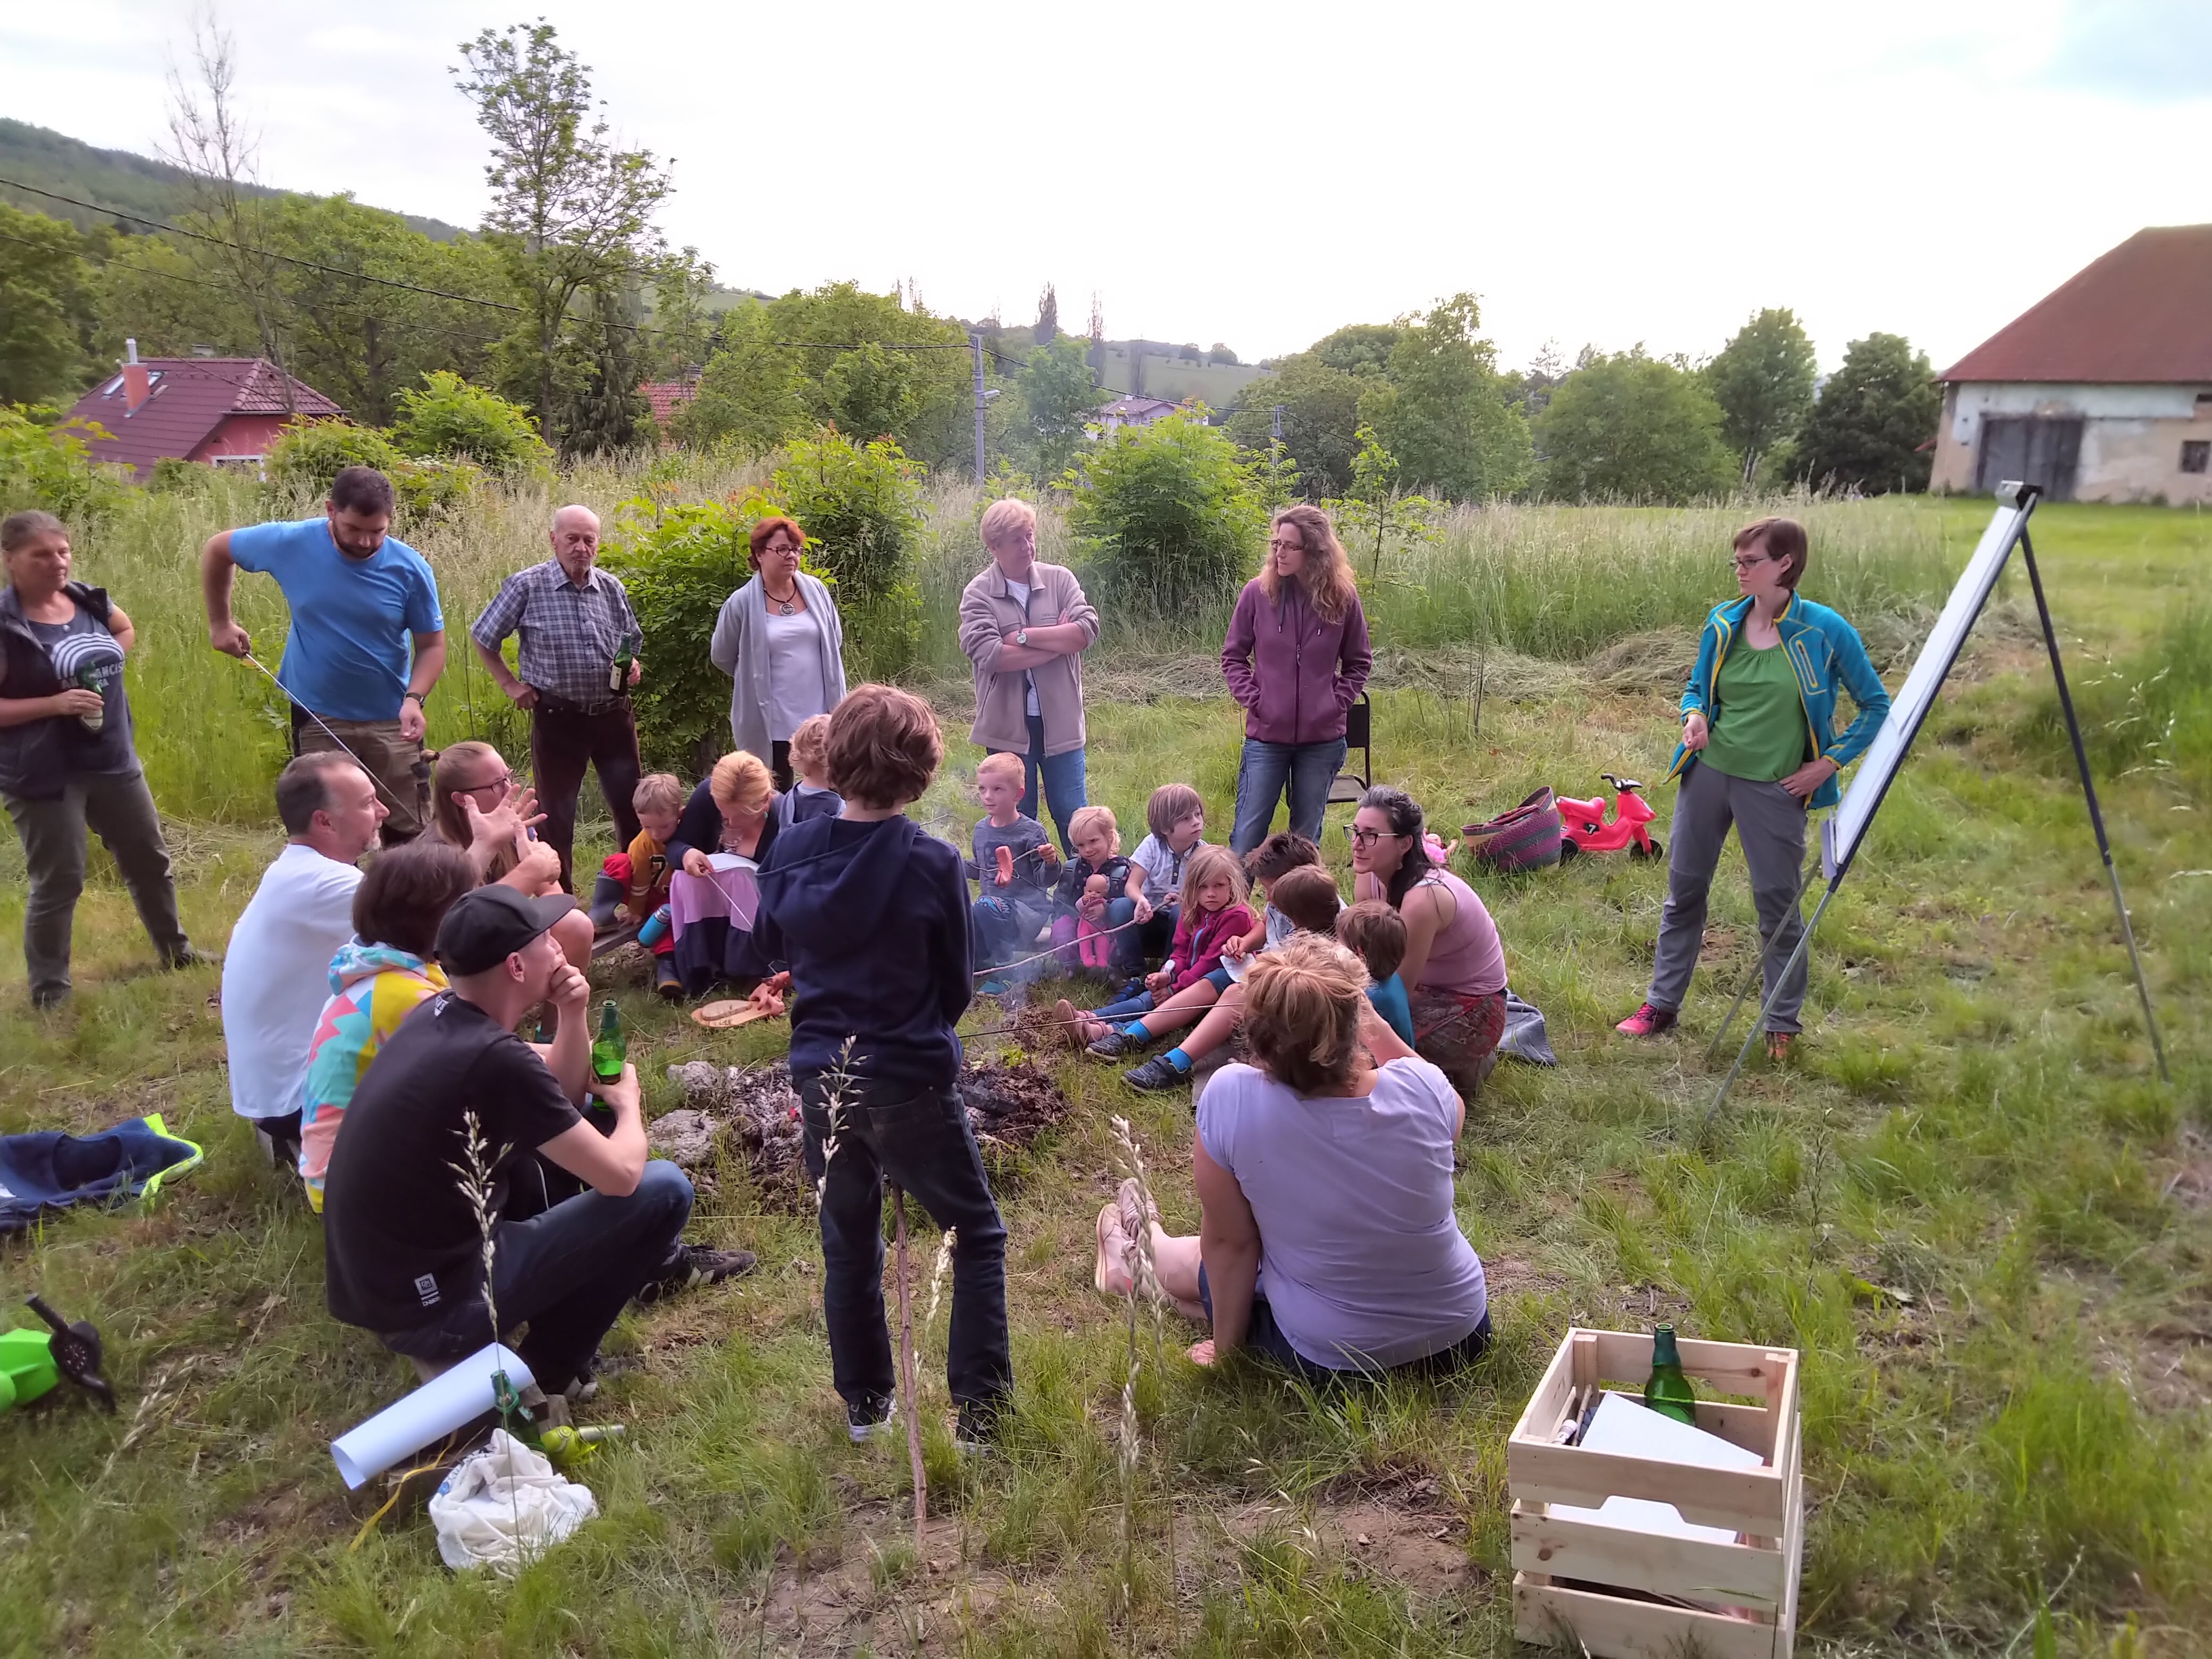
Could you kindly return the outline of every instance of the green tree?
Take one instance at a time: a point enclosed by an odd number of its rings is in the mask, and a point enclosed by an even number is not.
[[[726,442],[750,455],[764,455],[809,426],[805,399],[811,388],[799,360],[805,354],[776,345],[768,307],[745,304],[725,314],[719,332],[720,345],[708,359],[693,399],[681,407],[673,418],[674,434],[680,442],[701,447]]]
[[[559,424],[569,453],[576,454],[619,453],[635,447],[651,429],[650,404],[638,389],[641,379],[635,304],[629,303],[633,290],[604,283],[587,289],[584,303],[592,318],[588,329],[582,332],[584,366],[573,380]]]
[[[86,441],[110,435],[96,423],[71,421],[55,424],[52,408],[0,404],[0,514],[27,507],[40,507],[74,521],[112,509],[127,493],[127,471],[92,462]]]
[[[1812,407],[1817,363],[1812,343],[1790,310],[1770,308],[1758,312],[1702,371],[1722,412],[1721,435],[1740,458],[1740,477],[1747,483],[1755,477],[1760,459],[1795,436]]]
[[[1041,293],[1038,316],[1033,332],[1034,343],[1039,346],[1050,346],[1059,335],[1059,313],[1055,286],[1048,281]]]
[[[1461,292],[1403,325],[1404,332],[1390,349],[1385,383],[1363,392],[1358,413],[1399,462],[1405,477],[1422,491],[1456,501],[1511,495],[1526,483],[1530,465],[1530,438],[1526,421],[1507,401],[1507,386],[1496,369],[1493,347],[1477,334],[1480,314],[1474,295]]]
[[[1274,377],[1253,382],[1243,393],[1242,406],[1228,418],[1227,431],[1247,450],[1262,453],[1273,441],[1274,407],[1282,408],[1282,445],[1309,487],[1324,495],[1345,495],[1352,487],[1360,395],[1371,384],[1380,384],[1380,370],[1364,377],[1328,364],[1310,350],[1285,359]]]
[[[1017,380],[1028,429],[1023,435],[1035,454],[1035,475],[1048,479],[1058,478],[1073,462],[1092,415],[1106,398],[1096,384],[1085,359],[1085,343],[1074,337],[1060,336],[1033,350]]]
[[[1735,470],[1720,432],[1721,411],[1701,378],[1681,367],[1648,357],[1640,348],[1612,357],[1593,354],[1559,386],[1534,428],[1544,457],[1541,477],[1545,494],[1564,501],[1597,498],[1680,502],[1722,493],[1729,488]]]
[[[1850,344],[1841,368],[1826,383],[1804,428],[1794,470],[1817,486],[1855,489],[1871,493],[1925,490],[1933,456],[1925,447],[1935,434],[1942,398],[1929,359],[1901,336],[1876,332]]]
[[[1215,342],[1207,354],[1207,360],[1216,365],[1238,366],[1239,361],[1237,354],[1224,342]]]
[[[864,603],[890,593],[906,580],[911,544],[922,523],[919,492],[921,470],[887,439],[861,443],[831,428],[792,442],[772,477],[773,493],[805,530],[812,555],[837,578],[841,598]]]
[[[552,455],[526,410],[491,392],[470,384],[448,371],[434,371],[423,376],[424,386],[399,393],[400,415],[388,435],[397,451],[410,457],[467,459],[491,474],[510,478],[530,474],[550,475]]]
[[[35,403],[51,398],[72,397],[94,373],[94,332],[95,325],[94,272],[84,256],[88,240],[71,224],[0,204],[0,404]]]
[[[1096,564],[1103,590],[1119,606],[1178,622],[1216,611],[1230,598],[1255,560],[1267,521],[1250,463],[1225,435],[1180,410],[1149,425],[1122,428],[1095,446],[1085,459],[1071,509],[1071,525]]]
[[[557,44],[557,30],[543,21],[485,31],[460,48],[467,67],[453,71],[494,148],[485,173],[494,198],[483,222],[485,234],[501,252],[523,318],[500,346],[504,380],[544,421],[574,416],[609,324],[602,306],[633,282],[654,279],[671,260],[653,217],[673,188],[669,173],[649,151],[617,149],[592,94],[588,67]],[[570,432],[556,428],[556,441],[569,449]],[[578,434],[595,443],[604,432]]]

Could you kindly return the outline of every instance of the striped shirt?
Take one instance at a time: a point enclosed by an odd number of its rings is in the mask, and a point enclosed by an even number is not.
[[[520,632],[519,678],[541,692],[595,711],[613,700],[609,678],[621,648],[641,653],[641,634],[620,580],[594,565],[581,586],[572,581],[556,560],[550,559],[512,574],[471,629],[473,641],[495,652],[508,635]]]

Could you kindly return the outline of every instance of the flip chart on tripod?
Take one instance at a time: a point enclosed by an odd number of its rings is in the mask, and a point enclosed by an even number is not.
[[[1832,884],[1846,870],[1978,615],[1985,605],[2033,508],[2033,495],[2021,500],[2018,485],[2007,484],[2000,494],[2000,503],[1878,732],[1822,833],[1823,874]]]

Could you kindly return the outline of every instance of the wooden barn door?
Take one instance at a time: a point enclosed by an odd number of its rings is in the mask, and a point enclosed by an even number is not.
[[[2019,480],[2041,486],[2046,499],[2063,501],[2074,499],[2083,423],[2080,417],[1999,417],[1983,420],[1975,484],[1977,493],[1991,494],[2003,480]]]

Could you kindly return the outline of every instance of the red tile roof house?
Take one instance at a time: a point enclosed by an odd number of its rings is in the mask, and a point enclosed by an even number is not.
[[[110,436],[87,443],[93,460],[131,466],[139,483],[150,478],[155,461],[166,458],[256,468],[294,412],[286,406],[283,374],[264,358],[193,357],[137,360],[135,342],[126,342],[126,361],[117,373],[82,396],[69,412],[70,417],[99,424]],[[298,416],[343,419],[344,409],[295,378],[291,383]]]
[[[1127,426],[1146,426],[1164,419],[1184,407],[1174,402],[1138,395],[1124,395],[1093,411],[1091,420],[1106,434]]]
[[[641,383],[637,391],[647,400],[653,420],[665,439],[671,431],[673,418],[678,410],[697,396],[698,375],[692,374],[676,380]]]
[[[1945,389],[1930,488],[1987,495],[2006,478],[2040,483],[2055,500],[2212,505],[2212,224],[2146,228],[2108,252],[1940,376]]]

